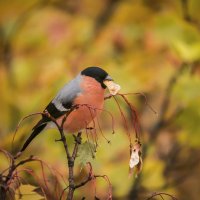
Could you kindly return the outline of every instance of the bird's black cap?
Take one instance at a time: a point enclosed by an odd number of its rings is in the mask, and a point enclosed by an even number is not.
[[[103,88],[106,88],[106,86],[103,82],[103,81],[109,79],[107,80],[112,80],[111,78],[106,71],[99,67],[93,66],[91,67],[89,67],[85,69],[81,72],[81,75],[83,75],[91,77],[95,79],[100,83]]]

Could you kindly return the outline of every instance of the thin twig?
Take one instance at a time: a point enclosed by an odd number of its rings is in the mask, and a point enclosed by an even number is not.
[[[102,178],[107,182],[109,186],[108,199],[109,200],[113,199],[112,198],[112,186],[109,179],[107,175],[97,175],[93,174],[93,171],[92,166],[90,162],[87,163],[89,167],[89,171],[88,176],[84,181],[80,183],[75,186],[75,189],[79,188],[85,185],[89,182],[98,178]]]
[[[171,198],[173,200],[179,200],[177,198],[170,194],[163,192],[157,192],[159,193],[154,193],[149,197],[145,200],[150,200],[157,196],[161,196],[162,199],[164,199],[163,196],[167,196]]]

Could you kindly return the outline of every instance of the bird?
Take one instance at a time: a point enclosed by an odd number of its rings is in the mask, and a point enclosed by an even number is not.
[[[100,114],[102,110],[104,105],[104,101],[105,91],[108,86],[110,94],[114,95],[120,90],[120,86],[114,83],[112,78],[105,70],[100,67],[92,66],[93,67],[88,67],[81,71],[76,77],[66,84],[62,88],[46,107],[43,112],[45,112],[55,119],[58,124],[61,125],[65,116],[67,112],[71,110],[74,105],[80,105],[71,112],[67,117],[63,124],[63,128],[66,133],[75,133],[87,128],[88,124],[98,115]],[[21,154],[29,145],[35,137],[46,129],[56,127],[55,123],[46,115],[42,115],[42,117],[32,129],[32,131],[30,135],[25,142],[19,152]]]

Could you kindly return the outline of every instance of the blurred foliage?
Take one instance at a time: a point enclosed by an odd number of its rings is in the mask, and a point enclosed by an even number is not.
[[[147,107],[143,98],[138,96],[130,96],[129,98],[138,110],[143,130],[142,135],[144,165],[142,173],[138,178],[133,177],[128,179],[129,148],[128,139],[123,128],[123,123],[114,101],[109,99],[105,104],[106,109],[113,113],[115,120],[115,134],[111,135],[111,122],[106,113],[102,113],[101,124],[104,135],[112,142],[108,145],[106,141],[99,133],[97,154],[93,162],[93,169],[96,174],[106,174],[110,178],[113,188],[114,199],[145,199],[154,192],[159,191],[172,193],[179,199],[183,200],[192,199],[199,199],[200,171],[200,141],[199,137],[200,131],[199,125],[200,113],[200,63],[200,0],[194,0],[103,0],[99,1],[87,0],[35,0],[31,1],[19,0],[0,1],[0,125],[0,147],[11,152],[11,143],[14,131],[20,119],[28,114],[42,110],[63,84],[71,79],[83,68],[94,65],[104,67],[122,87],[122,92],[145,92],[149,102],[159,114],[155,115]],[[66,160],[62,145],[53,141],[59,137],[56,130],[48,130],[36,138],[24,155],[35,154],[60,172],[67,179]],[[14,143],[14,150],[17,151],[39,117],[34,117],[24,122],[18,133]],[[94,187],[91,183],[76,191],[75,198],[79,199],[84,196],[91,200],[94,196]],[[27,175],[23,175],[27,185],[22,185],[21,193],[31,193],[38,181]],[[107,185],[104,181],[98,180],[96,185],[98,197],[106,198]],[[80,170],[77,164],[76,173],[76,181],[80,181],[87,173],[86,169]],[[30,163],[30,167],[37,173],[41,173],[41,166]],[[0,161],[0,170],[6,169],[6,162],[3,157]],[[69,144],[73,145],[73,138],[68,136]],[[51,177],[51,172],[46,172],[50,181]],[[22,199],[31,199],[25,194]],[[41,198],[32,196],[32,200]],[[127,110],[126,106],[122,105],[123,109]],[[87,140],[85,136],[83,143]]]

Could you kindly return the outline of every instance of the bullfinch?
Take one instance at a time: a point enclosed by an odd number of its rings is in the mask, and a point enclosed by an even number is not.
[[[46,107],[44,111],[50,114],[56,121],[60,126],[65,116],[65,114],[73,107],[71,106],[80,105],[69,114],[65,121],[63,125],[65,132],[70,133],[75,133],[82,130],[87,128],[88,124],[100,113],[103,108],[104,100],[104,94],[107,87],[112,95],[114,95],[120,90],[120,86],[114,83],[112,78],[108,74],[108,73],[99,67],[88,67],[82,71],[72,80],[68,83],[59,91],[55,97]],[[56,127],[54,122],[51,121],[49,117],[43,115],[41,120],[33,127],[32,132],[28,139],[25,142],[19,153],[23,152],[35,137],[45,129],[50,128]]]

